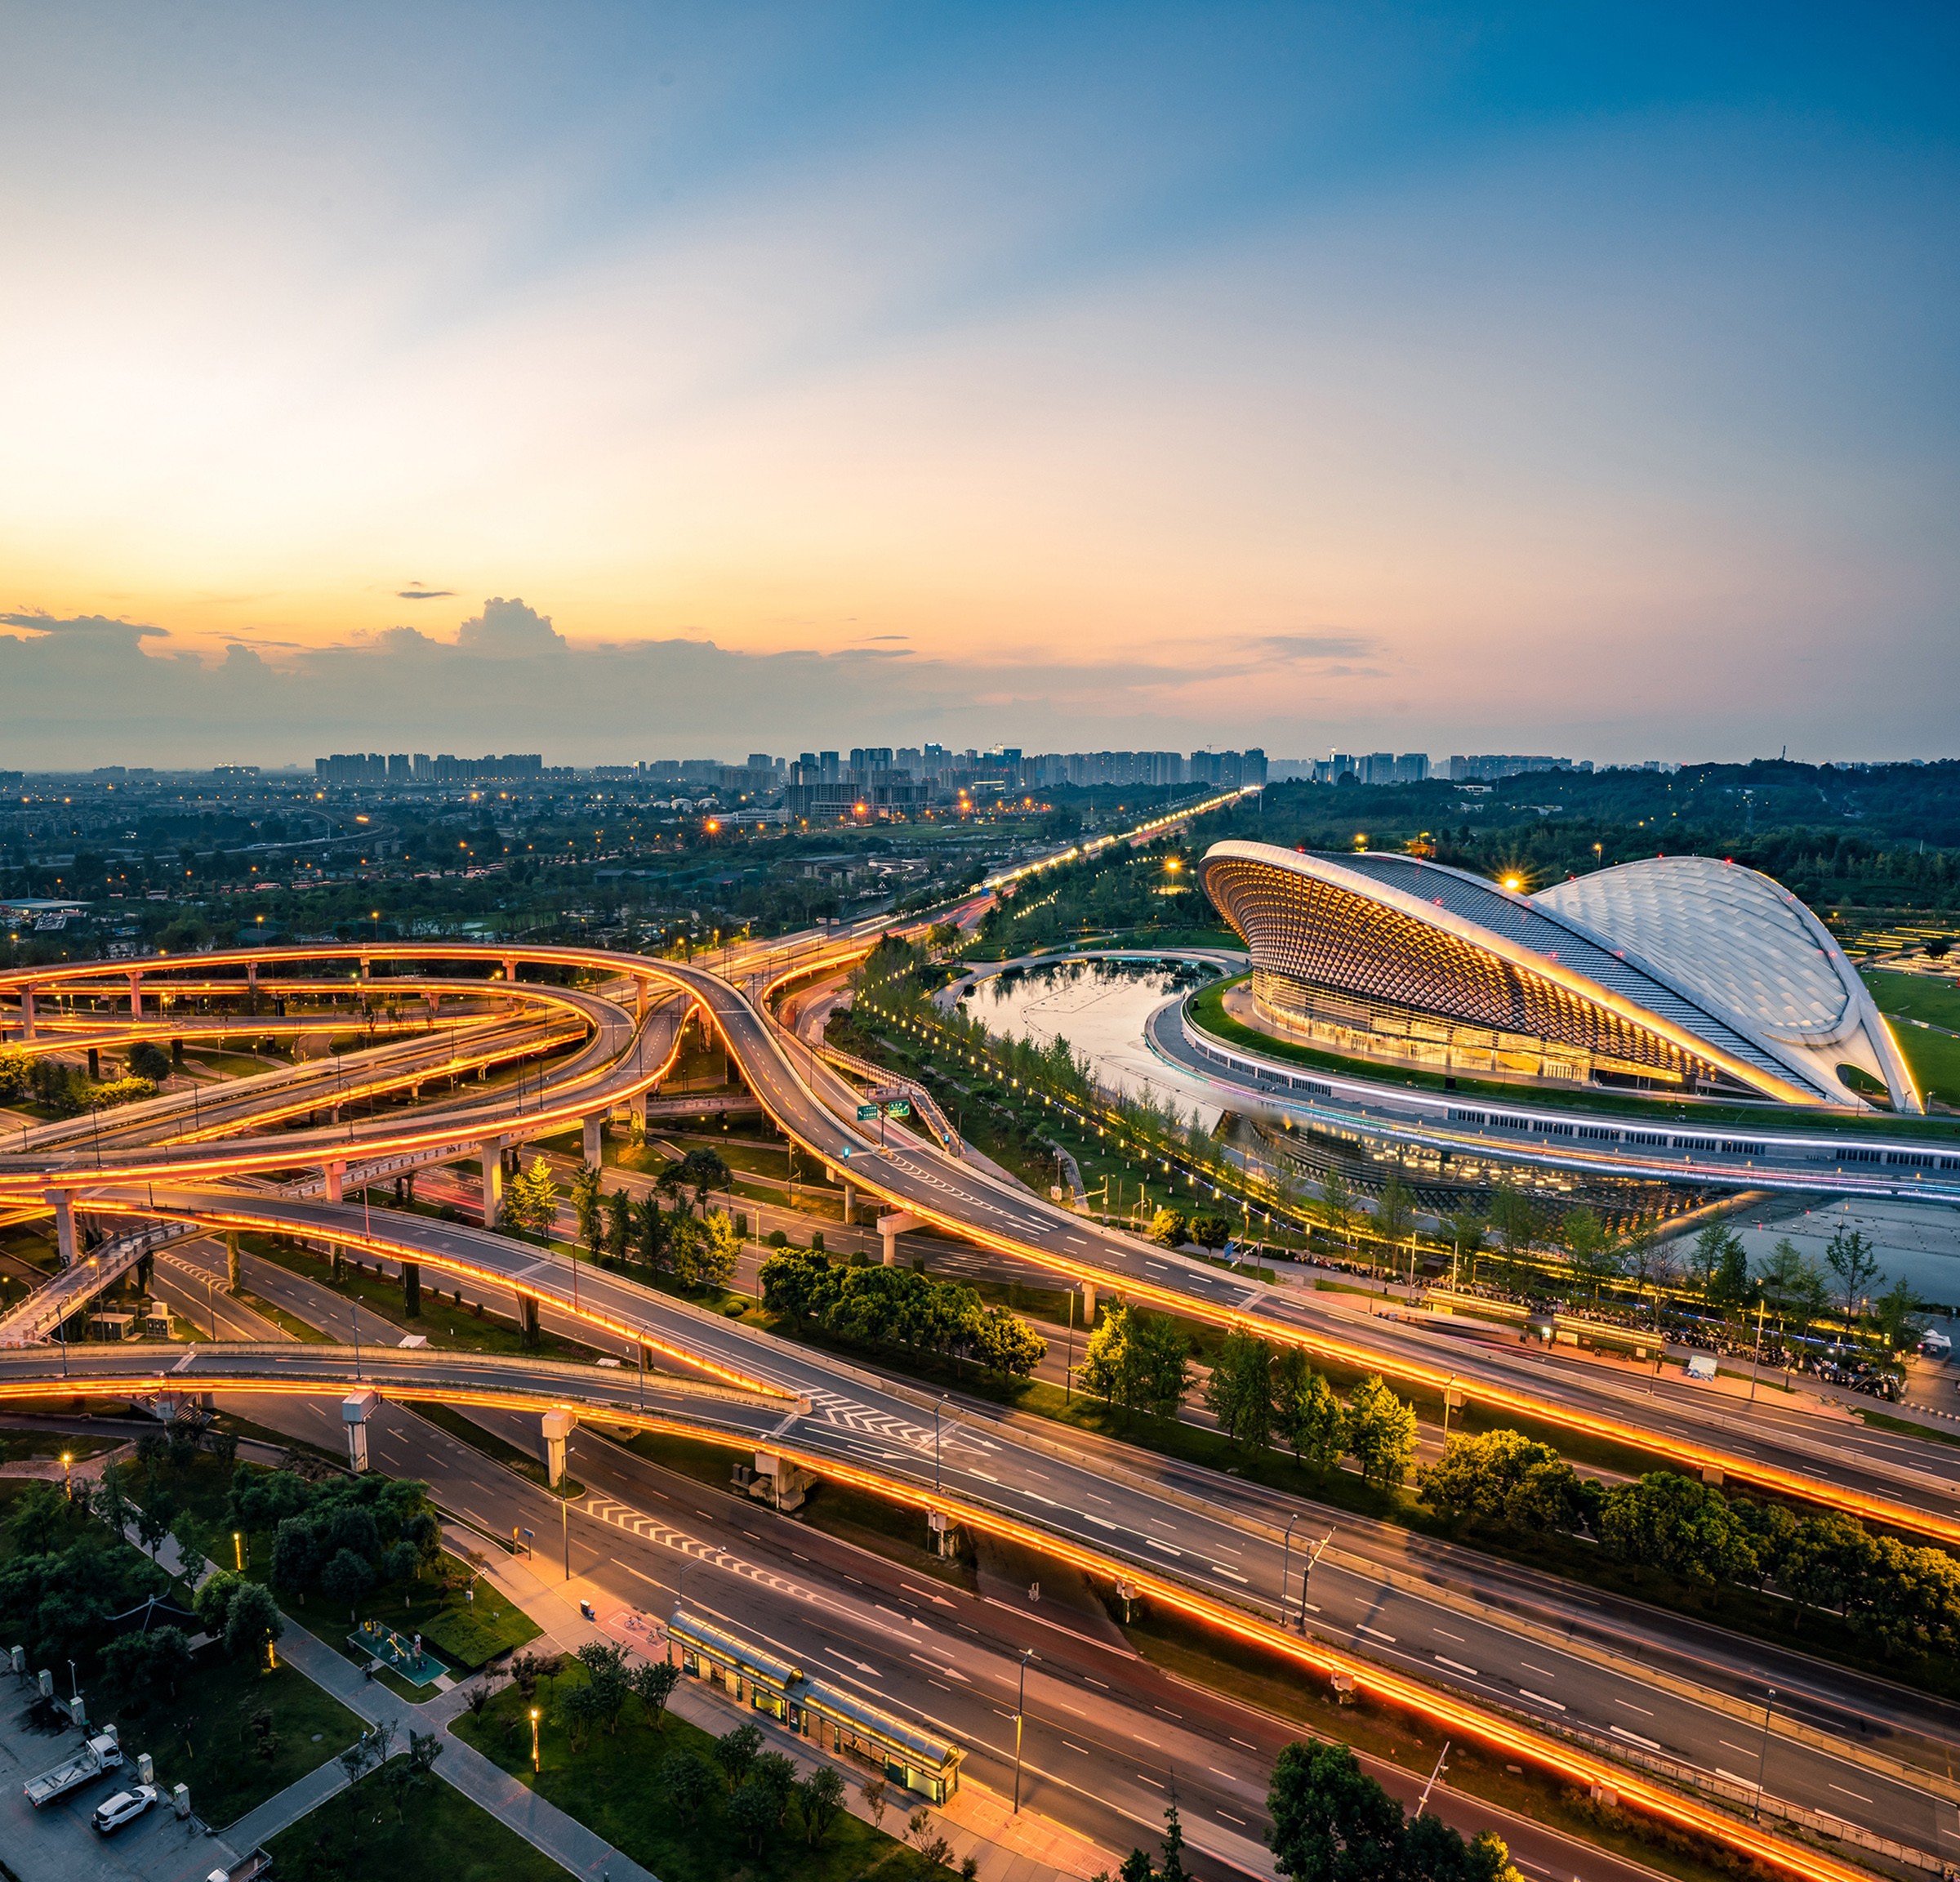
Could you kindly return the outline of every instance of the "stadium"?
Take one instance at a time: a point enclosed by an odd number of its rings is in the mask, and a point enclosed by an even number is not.
[[[1903,1057],[1855,971],[1811,911],[1771,878],[1734,863],[1695,856],[1655,858],[1604,869],[1527,894],[1416,857],[1390,854],[1309,854],[1254,842],[1218,843],[1200,865],[1205,893],[1250,951],[1254,974],[1227,994],[1227,1012],[1247,1026],[1332,1054],[1484,1081],[1817,1108],[1924,1109]]]

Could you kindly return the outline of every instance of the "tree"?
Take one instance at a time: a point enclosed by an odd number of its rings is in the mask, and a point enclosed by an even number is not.
[[[664,1714],[668,1701],[679,1679],[679,1669],[667,1660],[644,1661],[630,1675],[631,1688],[641,1701],[647,1721],[658,1729],[664,1728]]]
[[[169,1535],[178,1511],[176,1498],[167,1490],[154,1485],[149,1490],[145,1504],[135,1511],[138,1536],[154,1561],[162,1543]]]
[[[752,1724],[744,1724],[716,1738],[713,1755],[731,1785],[739,1785],[749,1773],[763,1749],[764,1741],[760,1729]]]
[[[743,1240],[728,1211],[718,1209],[709,1213],[704,1223],[695,1224],[696,1232],[686,1236],[684,1246],[676,1246],[674,1265],[676,1278],[686,1286],[701,1287],[724,1287],[735,1273]]]
[[[241,1581],[234,1590],[227,1607],[224,1636],[225,1650],[231,1657],[255,1657],[283,1634],[283,1619],[270,1590],[258,1584]]]
[[[672,1232],[675,1224],[661,1207],[657,1193],[649,1193],[637,1206],[635,1221],[639,1260],[649,1269],[657,1270],[665,1267],[675,1238]]]
[[[319,1572],[319,1585],[323,1594],[338,1604],[347,1606],[351,1617],[359,1618],[356,1611],[359,1602],[374,1585],[375,1574],[368,1559],[351,1548],[344,1547],[336,1551]]]
[[[125,1536],[131,1510],[124,1487],[127,1466],[118,1463],[105,1466],[91,1504],[94,1513],[118,1539]]]
[[[218,1568],[199,1585],[192,1598],[191,1606],[203,1632],[221,1635],[225,1629],[231,1600],[238,1588],[245,1585],[245,1577],[230,1570]]]
[[[733,1180],[732,1172],[719,1152],[706,1146],[689,1150],[678,1163],[667,1166],[656,1180],[656,1188],[670,1195],[677,1196],[684,1190],[693,1190],[693,1206],[697,1211],[704,1210],[710,1191],[728,1189]]]
[[[1348,1450],[1348,1414],[1328,1379],[1308,1370],[1288,1395],[1277,1400],[1278,1425],[1298,1460],[1310,1467],[1321,1481]]]
[[[218,1538],[212,1526],[191,1510],[179,1511],[172,1521],[170,1534],[177,1545],[183,1572],[193,1582],[201,1576]]]
[[[1622,1255],[1612,1246],[1596,1212],[1583,1206],[1568,1212],[1561,1225],[1561,1240],[1576,1278],[1590,1285],[1591,1297],[1596,1306],[1602,1283],[1620,1277]]]
[[[1175,1417],[1192,1382],[1188,1336],[1181,1324],[1172,1317],[1137,1313],[1129,1341],[1138,1383],[1139,1402],[1143,1408],[1160,1417]]]
[[[1189,1882],[1188,1872],[1183,1863],[1184,1838],[1174,1788],[1165,1813],[1165,1829],[1160,1844],[1164,1856],[1163,1866],[1160,1872],[1163,1882]]]
[[[1477,1256],[1482,1250],[1488,1225],[1485,1215],[1474,1204],[1465,1202],[1443,1220],[1443,1231],[1459,1260],[1466,1255],[1470,1257],[1470,1280],[1475,1282]]]
[[[1401,1805],[1361,1770],[1352,1750],[1345,1746],[1296,1742],[1284,1748],[1272,1773],[1267,1803],[1272,1828],[1270,1841],[1277,1870],[1299,1882],[1400,1882],[1403,1814]]]
[[[1869,1238],[1842,1224],[1833,1233],[1825,1249],[1826,1263],[1838,1278],[1844,1300],[1843,1318],[1848,1334],[1860,1299],[1880,1270]]]
[[[722,1787],[715,1769],[697,1752],[679,1748],[667,1754],[657,1769],[657,1782],[668,1804],[684,1823],[693,1823],[710,1796]]]
[[[1194,1215],[1189,1220],[1187,1232],[1190,1239],[1208,1251],[1214,1252],[1224,1248],[1232,1238],[1232,1224],[1227,1217],[1215,1213]]]
[[[127,1072],[131,1075],[158,1084],[171,1076],[172,1068],[170,1055],[153,1041],[144,1039],[135,1043],[128,1052],[126,1061]]]
[[[1674,1270],[1673,1259],[1655,1224],[1642,1219],[1624,1238],[1620,1250],[1623,1272],[1634,1281],[1637,1291],[1643,1297],[1651,1290],[1658,1312],[1659,1288],[1672,1278]]]
[[[1228,1334],[1214,1361],[1205,1392],[1205,1401],[1224,1433],[1236,1442],[1263,1450],[1270,1443],[1274,1421],[1273,1349],[1263,1341],[1240,1331]]]
[[[576,1657],[588,1673],[586,1689],[591,1695],[592,1714],[612,1733],[617,1733],[618,1716],[632,1688],[626,1666],[626,1655],[621,1648],[605,1642],[589,1642],[577,1650]]]
[[[738,1835],[747,1843],[751,1854],[760,1856],[770,1834],[780,1825],[783,1805],[772,1787],[753,1777],[737,1784],[728,1806],[728,1819]]]
[[[1411,1234],[1414,1223],[1414,1203],[1398,1158],[1391,1162],[1374,1209],[1374,1226],[1376,1233],[1392,1246]],[[1389,1265],[1394,1266],[1392,1253]]]
[[[887,1781],[880,1775],[862,1779],[860,1788],[867,1810],[871,1815],[875,1828],[881,1828],[883,1816],[889,1803]]]
[[[1154,1242],[1167,1247],[1180,1247],[1189,1238],[1189,1224],[1184,1212],[1164,1206],[1156,1211],[1148,1231],[1148,1238]]]
[[[1385,1487],[1403,1482],[1416,1447],[1417,1420],[1413,1406],[1396,1398],[1379,1376],[1370,1376],[1360,1383],[1350,1395],[1347,1408],[1348,1451],[1360,1464],[1364,1481]]]
[[[1541,1232],[1538,1212],[1530,1198],[1508,1180],[1500,1180],[1494,1188],[1490,1214],[1491,1224],[1508,1256],[1513,1260],[1528,1250]]]
[[[105,1646],[101,1656],[104,1666],[126,1693],[139,1698],[161,1690],[174,1697],[179,1684],[191,1669],[193,1657],[186,1635],[176,1626],[161,1626],[145,1632],[132,1632],[118,1636]]]
[[[38,1554],[52,1550],[70,1520],[69,1501],[52,1482],[29,1483],[8,1515],[7,1525],[18,1550],[24,1554]]]
[[[1649,1566],[1684,1580],[1705,1584],[1750,1579],[1757,1565],[1747,1530],[1720,1491],[1675,1473],[1657,1470],[1633,1483],[1616,1486],[1604,1495],[1600,1521],[1601,1541],[1608,1554],[1621,1560]]]
[[[1355,1215],[1352,1192],[1340,1171],[1330,1168],[1321,1180],[1319,1212],[1327,1229],[1352,1248],[1352,1235]]]
[[[1802,1334],[1823,1313],[1831,1291],[1822,1269],[1786,1238],[1780,1238],[1762,1264],[1758,1279],[1764,1295],[1775,1306],[1780,1327],[1793,1319],[1797,1333]]]
[[[626,1260],[632,1238],[634,1219],[634,1204],[624,1189],[617,1189],[604,1197],[600,1206],[604,1215],[603,1251],[615,1262]]]
[[[597,1260],[604,1246],[605,1224],[602,1193],[603,1176],[598,1166],[582,1165],[572,1185],[572,1199],[577,1219],[578,1238],[586,1248],[591,1260]]]
[[[506,1220],[513,1228],[548,1239],[555,1224],[558,1207],[558,1192],[550,1169],[541,1155],[537,1155],[528,1170],[519,1168],[506,1193],[503,1212]]]
[[[831,1765],[819,1766],[795,1787],[794,1799],[804,1826],[806,1840],[813,1847],[821,1842],[843,1807],[844,1784],[840,1773]]]
[[[973,1353],[986,1371],[1001,1379],[1031,1377],[1047,1349],[1047,1341],[1010,1311],[997,1306],[987,1309],[969,1328]]]
[[[1873,1317],[1886,1354],[1895,1355],[1916,1344],[1925,1330],[1924,1322],[1918,1318],[1923,1305],[1908,1282],[1901,1277],[1888,1291],[1873,1303]]]

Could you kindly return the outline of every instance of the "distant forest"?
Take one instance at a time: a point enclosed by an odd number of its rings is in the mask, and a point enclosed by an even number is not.
[[[1824,915],[1960,910],[1960,761],[1846,770],[1771,760],[1746,765],[1696,765],[1670,775],[1646,772],[1539,773],[1503,780],[1481,792],[1444,781],[1393,787],[1273,785],[1257,801],[1206,821],[1194,836],[1207,842],[1229,836],[1321,850],[1428,846],[1439,861],[1493,876],[1516,872],[1533,888],[1599,867],[1661,854],[1730,856],[1778,879]]]

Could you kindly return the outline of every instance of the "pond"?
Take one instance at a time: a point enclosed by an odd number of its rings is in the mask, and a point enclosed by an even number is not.
[[[1215,1124],[1220,1108],[1205,1081],[1155,1057],[1143,1041],[1144,1023],[1158,1006],[1215,974],[1210,964],[1089,959],[1004,972],[979,982],[964,1001],[964,1011],[996,1035],[1031,1038],[1044,1046],[1058,1034],[1091,1063],[1097,1079],[1106,1086],[1177,1104],[1183,1111],[1196,1108],[1205,1125]]]

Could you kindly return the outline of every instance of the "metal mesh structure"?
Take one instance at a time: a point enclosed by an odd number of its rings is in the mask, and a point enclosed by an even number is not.
[[[1352,1050],[1472,1070],[1504,1069],[1529,1076],[1646,1085],[1815,1102],[1823,1095],[1717,1019],[1656,981],[1646,1001],[1642,974],[1622,957],[1477,880],[1410,858],[1319,857],[1246,843],[1223,843],[1207,855],[1202,874],[1208,894],[1253,954],[1256,1010],[1262,1019]],[[1607,970],[1596,978],[1584,969],[1596,955]]]

